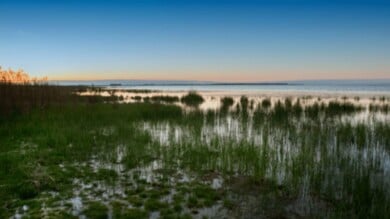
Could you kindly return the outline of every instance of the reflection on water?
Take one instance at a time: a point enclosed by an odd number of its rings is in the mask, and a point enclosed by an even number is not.
[[[224,95],[217,96],[213,94],[205,97],[206,101],[200,107],[200,111],[190,109],[178,120],[145,121],[134,124],[134,133],[143,134],[150,139],[141,145],[124,142],[99,153],[94,151],[87,162],[71,164],[59,164],[60,170],[65,172],[73,167],[85,171],[73,179],[71,193],[58,200],[55,207],[51,206],[52,211],[62,209],[80,218],[85,217],[84,210],[91,202],[100,202],[107,207],[109,218],[113,217],[114,207],[119,203],[125,209],[147,209],[147,202],[154,198],[162,205],[179,205],[181,213],[190,215],[195,218],[209,217],[214,218],[232,217],[237,218],[267,218],[267,216],[278,216],[290,218],[326,216],[331,217],[336,205],[365,207],[372,211],[376,206],[385,207],[390,200],[390,173],[389,134],[390,112],[374,112],[369,109],[370,104],[384,105],[390,102],[386,100],[380,101],[367,98],[333,97],[311,97],[305,96],[290,98],[282,97],[248,96],[248,107],[243,107],[239,96],[233,96],[234,103],[228,110],[221,110],[221,99]],[[90,135],[109,138],[121,130],[114,125],[90,131]],[[160,209],[150,208],[148,218],[159,218],[164,211]],[[151,96],[153,94],[129,94],[123,101],[130,102],[138,102],[131,95]],[[20,218],[28,211],[28,207],[17,209],[14,218]],[[22,143],[22,149],[27,151],[36,148],[33,144]],[[219,196],[206,201],[207,194],[215,192]],[[368,204],[353,205],[362,200],[369,200]],[[264,101],[269,99],[271,106],[265,107]],[[331,110],[328,104],[336,102],[342,105],[335,104]],[[235,208],[229,208],[229,201],[234,203]],[[203,196],[203,203],[196,202]],[[42,207],[46,212],[51,209]],[[176,204],[178,198],[182,201]],[[299,107],[295,107],[299,101]]]
[[[265,114],[265,121],[257,122],[253,112],[248,114],[249,118],[244,117],[242,112],[237,114],[232,106],[232,112],[223,117],[217,111],[214,118],[211,122],[206,120],[199,126],[186,125],[169,122],[144,122],[139,125],[140,129],[149,133],[153,140],[159,144],[169,147],[196,152],[197,147],[203,148],[208,152],[204,155],[214,154],[219,155],[214,158],[210,155],[209,159],[219,159],[215,162],[206,159],[204,163],[194,164],[198,169],[209,168],[241,174],[258,175],[276,181],[278,185],[291,185],[296,183],[298,190],[298,199],[288,205],[287,211],[292,211],[299,215],[312,215],[314,211],[327,209],[327,204],[318,197],[313,195],[313,191],[325,194],[333,199],[340,200],[348,200],[351,195],[350,191],[363,192],[352,196],[364,195],[381,191],[387,201],[390,196],[390,157],[388,149],[388,133],[383,135],[382,128],[390,123],[390,117],[388,113],[376,112],[370,112],[367,107],[367,102],[360,100],[356,103],[365,108],[352,113],[311,118],[305,116],[289,118],[280,122],[280,125],[271,122],[273,114]],[[319,100],[308,99],[301,102],[306,106],[312,105]],[[241,153],[245,156],[244,160],[236,159]],[[256,157],[254,161],[248,160],[252,155]],[[272,100],[273,106],[280,99]],[[322,100],[327,103],[333,100]],[[177,156],[183,157],[185,153]],[[366,179],[368,184],[364,184]],[[364,186],[360,188],[350,188]]]
[[[347,101],[351,103],[364,106],[368,106],[370,104],[381,105],[390,103],[390,94],[386,91],[377,93],[373,92],[361,92],[357,91],[351,92],[324,92],[317,90],[303,92],[301,91],[290,90],[284,91],[276,90],[264,91],[264,92],[256,90],[222,90],[218,91],[202,90],[197,92],[202,95],[205,101],[199,106],[199,109],[204,110],[218,110],[221,106],[221,99],[224,97],[232,97],[234,100],[233,108],[239,103],[242,96],[245,96],[249,98],[249,102],[253,102],[254,106],[269,98],[274,105],[278,101],[283,101],[287,98],[291,99],[294,102],[299,100],[302,105],[309,105],[319,101],[326,104],[332,101]],[[181,98],[188,93],[188,90],[155,90],[152,92],[135,92],[132,90],[114,89],[105,91],[105,89],[97,91],[88,91],[79,94],[82,95],[96,95],[109,96],[113,95],[123,98],[119,102],[127,103],[142,102],[146,100],[150,101],[152,97],[168,96]],[[174,104],[184,107],[186,106],[179,102],[174,102]]]

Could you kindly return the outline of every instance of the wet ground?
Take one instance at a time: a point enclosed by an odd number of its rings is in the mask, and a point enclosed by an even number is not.
[[[40,194],[37,198],[17,204],[13,218],[207,218],[320,218],[337,217],[345,214],[338,208],[339,202],[354,200],[351,196],[362,185],[367,193],[355,199],[358,200],[367,195],[382,195],[387,203],[390,199],[390,157],[388,140],[377,132],[382,126],[389,127],[390,113],[370,111],[369,104],[381,106],[390,103],[389,97],[371,97],[339,96],[333,97],[325,95],[313,97],[305,95],[289,98],[294,105],[299,100],[303,107],[321,103],[328,104],[333,101],[348,102],[365,108],[352,113],[345,113],[329,118],[310,118],[304,115],[298,117],[290,116],[279,119],[278,115],[270,114],[270,110],[257,108],[264,100],[269,99],[273,108],[279,101],[284,103],[287,97],[283,95],[272,97],[268,95],[248,95],[248,109],[243,109],[240,102],[241,94],[232,94],[234,104],[225,112],[221,112],[221,98],[227,94],[202,93],[206,101],[199,107],[202,113],[195,122],[147,121],[130,124],[137,132],[149,136],[151,140],[143,150],[149,150],[134,167],[127,163],[132,159],[133,148],[125,142],[102,152],[91,151],[93,157],[84,163],[65,162],[58,165],[57,170],[65,175],[72,177],[72,184],[68,187]],[[134,96],[175,95],[180,97],[185,94],[169,92],[139,93],[116,92],[114,95],[124,96],[122,102],[140,102]],[[118,132],[118,128],[113,125],[88,131],[92,137],[108,138]],[[20,153],[26,153],[30,150],[36,150],[37,146],[31,142],[22,142]],[[346,215],[354,215],[352,206]],[[360,183],[366,179],[370,180],[369,185]],[[181,102],[175,103],[187,109]],[[187,113],[191,114],[194,110],[190,108]],[[113,95],[107,92],[101,95]]]

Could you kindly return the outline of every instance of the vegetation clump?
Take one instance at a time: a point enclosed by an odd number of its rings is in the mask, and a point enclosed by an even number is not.
[[[130,98],[136,101],[141,101],[142,99],[142,97],[137,95],[135,96],[133,96]]]
[[[200,95],[194,91],[190,91],[190,92],[181,98],[181,102],[187,105],[187,106],[196,107],[203,103],[204,102],[204,98]]]
[[[372,104],[372,102],[369,106],[369,111],[372,112],[376,112],[389,113],[390,109],[390,104],[381,104],[383,105],[377,104]]]
[[[120,218],[127,219],[147,219],[148,217],[148,213],[145,211],[140,209],[136,209],[136,208],[134,209],[128,209],[122,214]]]
[[[234,101],[232,97],[223,97],[221,100],[221,108],[223,111],[227,111],[234,103]]]
[[[90,203],[87,209],[83,212],[87,217],[88,218],[100,219],[104,219],[108,218],[108,209],[105,205],[100,203],[101,202],[93,202],[91,203]]]
[[[162,96],[156,95],[158,96],[153,96],[149,99],[151,99],[151,101],[155,102],[159,102],[174,103],[179,101],[179,98],[176,96],[164,96],[160,95]]]
[[[146,200],[145,205],[145,209],[147,209],[149,211],[153,211],[160,210],[166,208],[168,208],[168,204],[164,202],[159,201],[158,199],[152,198],[148,198],[150,199]]]
[[[267,108],[266,109],[271,107],[271,100],[267,98],[268,99],[263,99],[261,103],[261,105],[263,108]]]
[[[243,110],[246,110],[248,107],[249,101],[248,97],[244,96],[241,96],[240,101],[241,106]]]
[[[342,102],[342,103],[334,101],[330,101],[328,105],[325,110],[325,113],[330,116],[348,113],[352,113],[360,111],[363,109],[361,106],[355,105],[349,102]]]

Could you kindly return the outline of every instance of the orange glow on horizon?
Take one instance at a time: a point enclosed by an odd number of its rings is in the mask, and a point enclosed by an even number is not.
[[[130,72],[120,73],[98,72],[61,73],[51,77],[49,79],[53,81],[58,80],[68,80],[72,81],[83,80],[87,81],[90,80],[155,80],[190,81],[204,81],[227,82],[255,82],[278,81],[310,80],[355,80],[384,79],[390,79],[390,73],[386,73],[386,71],[380,70],[373,72],[368,72],[363,70],[359,71],[336,71],[330,72],[325,70],[309,71],[311,70],[299,71],[276,70],[268,71],[261,71],[253,73],[246,71],[227,71],[223,72],[189,71],[179,71],[164,72]],[[383,77],[383,75],[388,75],[388,77]]]

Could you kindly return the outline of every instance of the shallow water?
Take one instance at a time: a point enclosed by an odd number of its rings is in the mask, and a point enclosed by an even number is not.
[[[136,127],[131,134],[144,134],[151,139],[143,149],[150,158],[138,162],[136,166],[126,167],[126,162],[132,158],[135,145],[124,142],[103,151],[91,151],[90,160],[80,163],[65,163],[59,165],[61,172],[73,168],[79,169],[83,174],[73,179],[72,190],[69,194],[52,196],[57,200],[41,207],[47,216],[56,211],[64,211],[80,218],[84,218],[85,211],[92,202],[99,202],[107,207],[109,219],[115,214],[114,203],[121,203],[123,209],[146,209],[145,203],[155,193],[165,189],[166,193],[158,195],[157,201],[173,206],[174,196],[182,191],[185,201],[180,204],[182,209],[180,214],[188,214],[195,218],[206,216],[212,218],[230,217],[235,218],[265,218],[273,216],[282,216],[287,218],[304,217],[330,217],[337,204],[351,200],[358,201],[366,199],[375,200],[376,197],[384,197],[385,203],[377,203],[371,208],[378,206],[383,209],[390,200],[390,156],[387,143],[388,135],[379,132],[383,126],[388,127],[390,120],[390,113],[369,111],[368,106],[374,103],[380,105],[388,104],[389,100],[382,101],[365,98],[360,99],[336,97],[300,97],[301,107],[309,107],[318,102],[326,104],[332,101],[349,102],[365,108],[351,113],[339,112],[333,116],[319,114],[314,119],[304,113],[300,116],[277,114],[272,111],[278,101],[285,102],[285,97],[248,96],[250,103],[253,99],[253,109],[242,109],[239,103],[240,95],[234,96],[235,104],[225,112],[219,111],[222,95],[218,96],[206,96],[206,102],[200,106],[200,112],[193,117],[191,113],[197,113],[197,109],[188,109],[181,120],[145,121],[128,125]],[[183,192],[194,187],[204,189],[205,185],[213,192],[222,192],[221,198],[208,205],[194,207],[188,206],[189,199],[197,191]],[[120,129],[113,124],[105,127],[99,127],[89,132],[94,138],[111,139]],[[37,148],[36,144],[23,142],[20,149],[24,153]],[[28,215],[29,209],[19,205],[13,218],[21,217],[24,213]],[[141,207],[135,205],[131,198],[147,195]],[[259,105],[266,98],[270,98],[272,105],[271,109],[262,109]],[[148,212],[148,218],[159,218],[164,210],[153,210]],[[129,95],[124,100],[132,102],[131,95],[141,95],[123,92],[115,95]],[[226,206],[226,200],[233,202],[235,207],[231,209]],[[167,93],[148,93],[143,96],[166,94]],[[99,173],[105,173],[102,178],[95,178]],[[294,97],[290,99],[294,105],[298,97]],[[257,117],[259,112],[264,113]]]
[[[211,123],[205,121],[195,132],[191,127],[164,122],[160,123],[144,123],[139,125],[141,129],[149,133],[156,143],[170,147],[175,147],[175,145],[190,145],[206,147],[209,151],[224,154],[224,147],[238,148],[243,147],[254,147],[261,154],[267,152],[267,161],[263,177],[274,180],[280,185],[285,185],[297,180],[299,186],[298,199],[288,207],[288,211],[292,211],[300,215],[310,215],[315,211],[325,211],[329,210],[323,201],[312,195],[313,177],[319,173],[323,175],[321,181],[316,183],[320,190],[330,192],[338,199],[344,199],[348,196],[345,192],[350,189],[346,181],[359,184],[359,177],[370,179],[370,190],[380,189],[388,200],[390,196],[390,155],[386,144],[382,143],[376,138],[375,128],[380,124],[389,124],[390,118],[388,113],[373,113],[366,109],[361,112],[342,115],[334,118],[330,121],[313,121],[323,123],[319,127],[319,131],[312,134],[319,135],[318,142],[311,143],[310,148],[305,147],[306,141],[311,141],[310,133],[305,133],[303,123],[311,123],[309,118],[302,117],[289,123],[292,127],[280,127],[269,124],[261,124],[255,127],[253,123],[252,114],[244,123],[240,117],[233,116],[218,117]],[[238,173],[243,172],[250,175],[256,175],[256,170],[252,168],[246,169],[245,160],[230,164],[230,160],[215,163],[211,168],[223,169],[227,167],[230,171]],[[365,127],[363,132],[351,134],[356,139],[365,135],[363,142],[359,143],[354,141],[350,142],[342,140],[343,136],[336,137],[338,129],[342,130],[349,127],[358,131],[361,126]],[[293,173],[296,163],[300,163],[301,156],[314,164],[308,169],[302,169],[303,175]],[[200,164],[199,168],[210,168],[205,164]],[[366,108],[369,101],[365,105],[358,102]]]
[[[234,90],[222,90],[218,91],[208,90],[196,90],[204,99],[204,102],[197,107],[202,110],[218,110],[221,106],[221,99],[225,97],[232,97],[234,101],[233,109],[238,105],[242,96],[248,97],[249,103],[255,107],[265,99],[269,99],[273,105],[278,101],[284,101],[287,97],[294,103],[299,99],[300,103],[305,106],[318,102],[327,104],[332,101],[343,102],[347,102],[366,107],[370,104],[379,105],[390,104],[390,83],[389,86],[389,91],[379,92],[362,92],[358,91],[350,92],[345,91],[341,92],[315,90],[311,91],[279,90],[262,91],[256,90],[245,90],[240,89]],[[122,103],[128,103],[143,102],[144,97],[145,98],[156,96],[173,96],[181,98],[188,93],[188,90],[156,90],[150,93],[137,93],[121,88],[113,88],[114,93],[104,90],[97,93],[93,91],[82,92],[80,95],[98,95],[107,96],[114,95],[118,97],[123,97]],[[172,103],[185,108],[187,107],[179,101]],[[136,97],[141,98],[141,100],[134,99]]]

